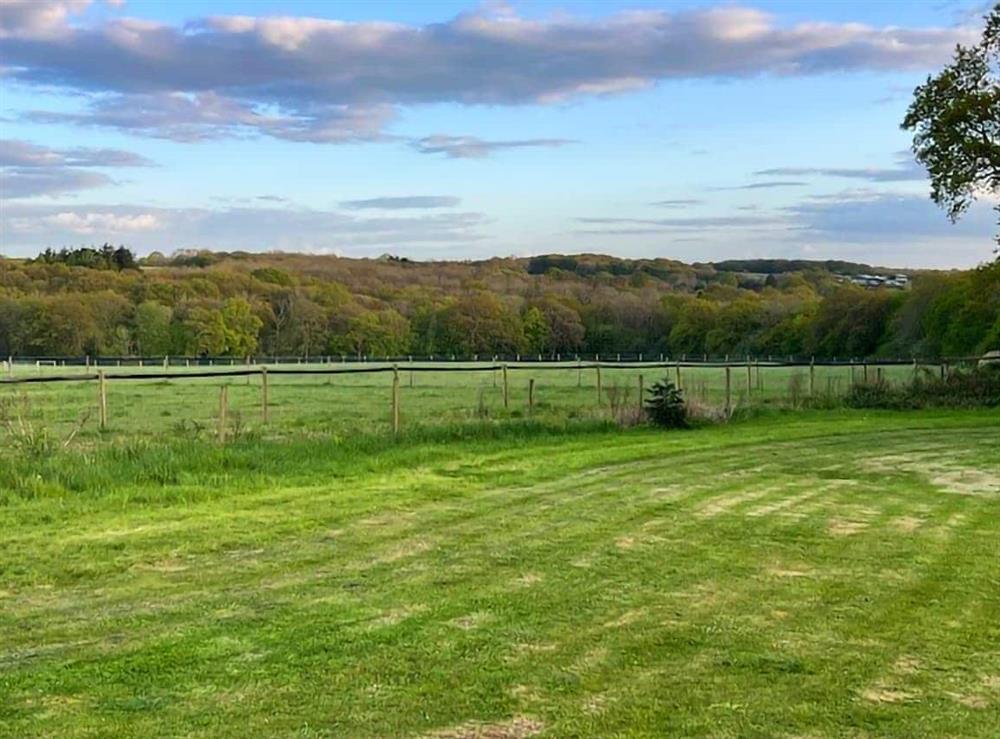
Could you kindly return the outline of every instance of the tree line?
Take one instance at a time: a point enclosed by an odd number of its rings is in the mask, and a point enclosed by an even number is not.
[[[111,250],[110,260],[47,252],[33,260],[0,259],[0,356],[141,356],[360,355],[368,356],[616,353],[687,355],[859,357],[898,356],[969,356],[1000,347],[1000,262],[965,271],[912,271],[908,290],[867,289],[850,284],[847,275],[877,270],[864,264],[768,260],[691,265],[665,259],[629,260],[597,255],[553,256],[471,262],[416,262],[389,257],[371,260],[312,255],[185,252],[170,258],[157,254],[139,261]]]

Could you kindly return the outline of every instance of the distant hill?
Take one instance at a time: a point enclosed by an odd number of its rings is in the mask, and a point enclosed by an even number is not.
[[[48,252],[31,261],[0,259],[0,355],[212,355],[283,354],[447,355],[635,353],[677,355],[725,354],[846,356],[967,354],[1000,347],[1000,264],[962,273],[890,269],[843,261],[755,259],[690,264],[668,259],[627,259],[600,254],[550,255],[470,261],[415,261],[386,254],[374,260],[288,253],[185,251],[169,256],[154,253],[133,266],[124,253],[108,249]],[[903,272],[910,280],[870,280],[856,275],[892,275]]]

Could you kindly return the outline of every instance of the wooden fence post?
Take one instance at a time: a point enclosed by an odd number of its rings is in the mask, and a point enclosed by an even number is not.
[[[815,394],[815,357],[812,357],[810,362],[809,381],[809,397],[813,398]]]
[[[601,368],[599,364],[595,365],[596,373],[597,406],[600,407],[602,403],[602,391],[601,372]]]
[[[108,423],[107,400],[107,392],[105,372],[100,369],[99,373],[99,429],[104,432],[107,428]]]
[[[509,409],[509,395],[508,372],[508,367],[506,361],[502,366],[503,395],[504,406],[505,410]]]
[[[269,421],[269,402],[268,373],[267,366],[261,366],[261,393],[262,415],[262,423],[267,424]]]
[[[863,380],[866,385],[869,380],[868,363],[866,359],[862,364],[863,372]]]
[[[228,404],[228,385],[222,385],[220,389],[218,425],[218,435],[220,443],[225,443],[227,432]]]
[[[534,392],[535,382],[534,378],[529,378],[528,396],[528,400],[529,416],[533,414],[534,400]]]
[[[725,367],[725,412],[727,417],[731,416],[732,410],[731,383],[731,367],[727,364]]]
[[[400,428],[400,395],[399,372],[397,364],[393,364],[392,368],[393,372],[392,389],[392,427],[394,436],[398,436]]]
[[[638,374],[638,394],[637,405],[639,413],[641,414],[643,410],[644,406],[643,395],[644,397],[644,378],[642,374]]]
[[[752,364],[750,358],[748,354],[746,364],[747,386],[746,384],[747,392],[747,397],[748,403],[751,397],[753,381],[752,372]]]
[[[682,390],[682,379],[680,359],[675,362],[675,370],[676,380],[675,385],[678,390]]]

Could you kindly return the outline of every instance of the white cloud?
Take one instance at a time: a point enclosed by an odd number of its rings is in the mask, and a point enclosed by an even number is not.
[[[78,243],[83,238],[127,244],[140,252],[198,246],[223,250],[328,252],[336,250],[362,255],[405,246],[427,248],[450,244],[468,245],[483,238],[480,228],[487,222],[483,214],[472,212],[454,212],[408,216],[360,217],[350,213],[289,207],[168,208],[133,205],[108,206],[88,204],[72,205],[6,204],[0,217],[0,252],[11,254],[29,254],[48,246]]]
[[[24,83],[60,87],[90,96],[90,102],[78,114],[36,113],[36,119],[88,123],[183,140],[255,133],[302,141],[331,142],[378,139],[401,106],[438,103],[517,105],[550,103],[577,97],[616,94],[680,78],[744,78],[763,74],[802,75],[864,70],[928,69],[948,59],[956,42],[972,42],[978,34],[973,28],[913,28],[824,23],[779,24],[773,16],[752,8],[725,6],[678,11],[623,12],[599,18],[576,18],[560,14],[541,20],[521,18],[508,8],[490,5],[446,22],[422,26],[375,22],[348,22],[302,17],[211,17],[176,26],[121,17],[96,25],[71,24],[68,17],[86,5],[80,2],[8,2],[0,19],[0,50],[11,77]],[[441,150],[449,156],[483,156],[483,147],[458,141]]]
[[[554,148],[577,142],[565,139],[486,140],[471,136],[452,136],[438,134],[411,141],[411,145],[419,152],[425,154],[442,154],[449,158],[484,158],[498,151],[510,149],[527,148]]]

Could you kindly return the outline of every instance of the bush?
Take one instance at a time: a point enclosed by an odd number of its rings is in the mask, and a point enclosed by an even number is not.
[[[966,371],[956,370],[942,379],[928,373],[918,376],[910,383],[895,386],[883,380],[853,385],[846,399],[846,405],[855,408],[909,409],[932,407],[959,408],[1000,407],[1000,367],[990,364]]]
[[[646,401],[645,406],[646,415],[653,424],[663,428],[687,428],[689,424],[687,418],[688,410],[680,389],[668,380],[664,379],[653,384],[648,391],[649,397]]]

